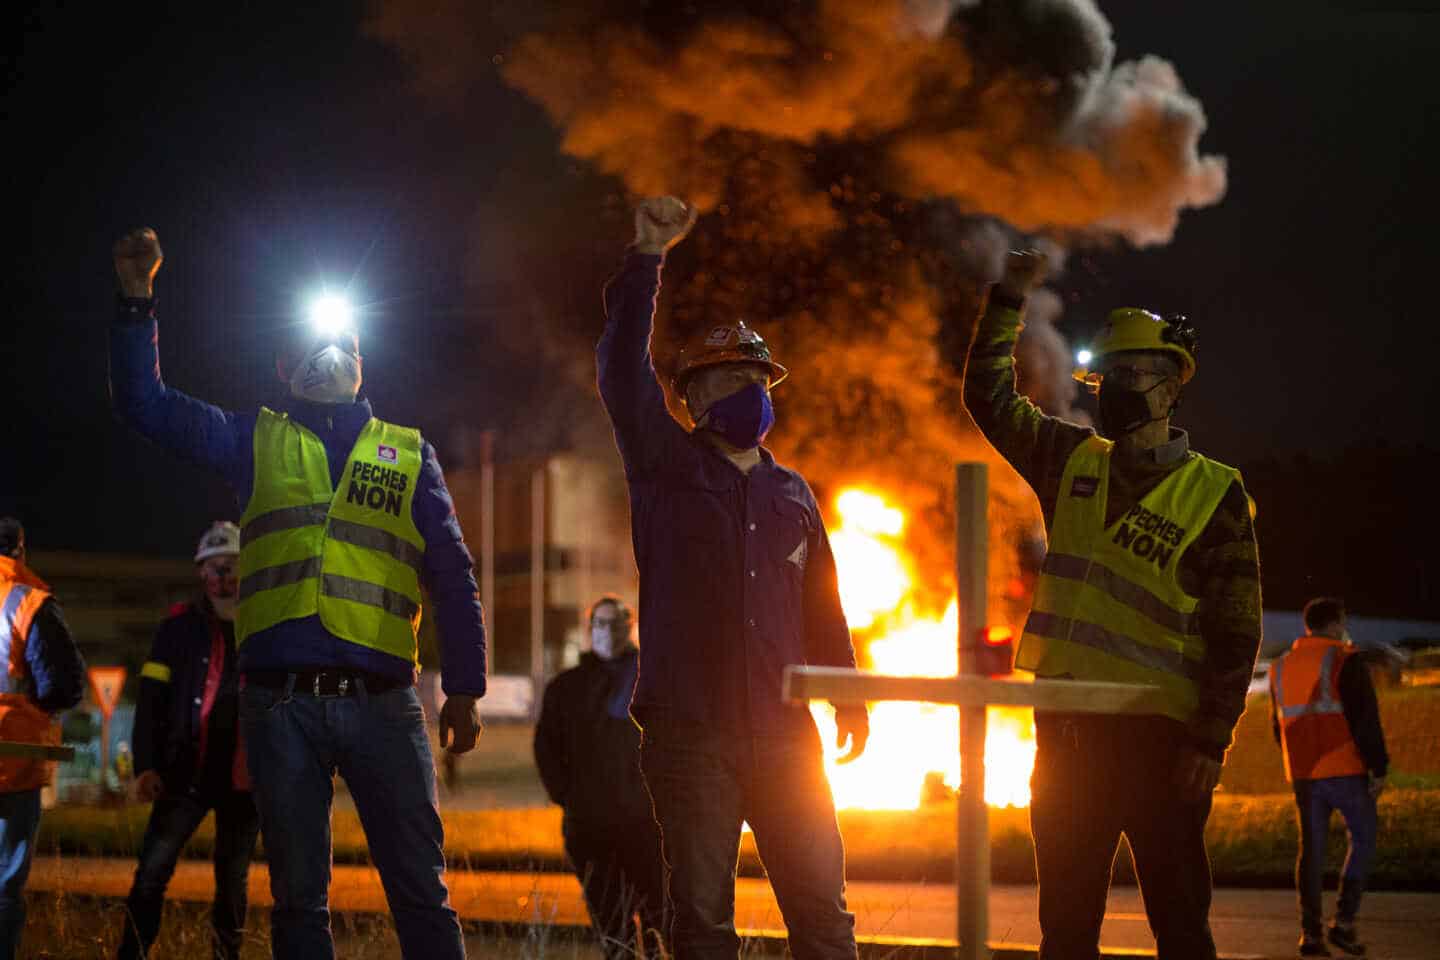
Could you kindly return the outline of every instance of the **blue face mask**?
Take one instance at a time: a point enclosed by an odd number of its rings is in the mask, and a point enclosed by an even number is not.
[[[739,391],[714,402],[702,417],[699,426],[717,434],[733,447],[742,450],[748,450],[759,445],[774,425],[775,417],[770,395],[765,386],[759,383],[752,383]]]

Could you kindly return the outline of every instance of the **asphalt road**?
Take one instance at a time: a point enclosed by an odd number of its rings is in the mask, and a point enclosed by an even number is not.
[[[464,919],[570,925],[586,923],[578,883],[569,875],[451,871],[448,876],[454,906]],[[849,887],[850,906],[857,916],[857,932],[863,936],[954,939],[955,893],[949,886],[853,882]],[[1298,932],[1294,894],[1283,890],[1222,889],[1216,892],[1211,924],[1221,953],[1229,956],[1293,957]],[[1368,894],[1362,910],[1360,928],[1374,960],[1440,960],[1440,894],[1382,893]],[[135,864],[121,859],[40,857],[35,862],[27,889],[123,897],[127,892]],[[1039,939],[1035,887],[1001,886],[991,889],[991,942],[1037,944]],[[1154,950],[1140,897],[1133,887],[1117,887],[1112,891],[1101,940],[1106,948]],[[341,911],[382,912],[387,909],[376,872],[370,867],[336,866],[331,891],[332,908]],[[747,931],[778,931],[784,927],[767,882],[741,879],[737,886],[737,924]],[[205,901],[212,895],[212,870],[208,862],[182,861],[169,893],[175,899]],[[251,905],[268,908],[270,901],[265,865],[257,864],[250,877]]]

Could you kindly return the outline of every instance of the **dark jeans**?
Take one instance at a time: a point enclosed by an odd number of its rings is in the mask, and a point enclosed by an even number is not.
[[[248,902],[246,883],[259,829],[258,815],[250,792],[229,791],[214,800],[191,794],[164,794],[154,804],[142,844],[139,861],[127,905],[125,928],[118,956],[122,960],[133,960],[145,956],[159,934],[166,890],[184,847],[211,809],[216,811],[214,862],[215,892],[211,918],[214,935],[214,956],[219,960],[233,960],[239,956]]]
[[[41,813],[40,790],[36,789],[0,793],[0,960],[11,960],[17,953],[26,914],[24,888],[31,866]]]
[[[1370,794],[1368,776],[1360,775],[1295,781],[1294,788],[1298,810],[1300,847],[1296,872],[1303,931],[1317,937],[1323,933],[1322,886],[1330,818],[1333,811],[1339,811],[1346,826],[1349,844],[1342,872],[1335,919],[1338,924],[1348,926],[1355,920],[1376,846],[1378,827],[1376,801]]]
[[[580,880],[588,910],[607,959],[633,956],[636,952],[636,916],[638,912],[646,956],[660,956],[659,946],[665,929],[664,898],[664,870],[659,831],[653,820],[613,823],[583,821],[566,817],[563,827],[566,852]]]
[[[412,960],[460,960],[465,956],[460,927],[444,882],[443,829],[438,807],[435,771],[419,697],[412,686],[378,694],[329,697],[250,686],[242,691],[242,711],[249,762],[268,860],[272,895],[272,951],[277,960],[334,960],[327,896],[331,872],[331,809],[336,771],[344,777],[358,813],[393,916],[403,956]]]
[[[1211,806],[1209,797],[1199,803],[1184,800],[1172,781],[1176,755],[1182,744],[1180,725],[1162,718],[1036,714],[1037,752],[1032,780],[1031,822],[1039,887],[1042,960],[1096,959],[1113,862],[1121,833],[1128,839],[1148,918],[1161,960],[1217,957],[1208,921],[1211,898],[1211,878],[1203,831]]]
[[[673,921],[670,941],[676,959],[737,957],[740,943],[734,927],[734,888],[742,822],[749,822],[789,933],[790,950],[798,959],[856,957],[853,914],[847,912],[844,889],[844,853],[815,728],[792,736],[738,738],[697,731],[679,731],[651,723],[646,726],[642,747],[642,767],[661,830]]]

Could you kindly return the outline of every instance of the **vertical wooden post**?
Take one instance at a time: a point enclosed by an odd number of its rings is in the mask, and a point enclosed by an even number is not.
[[[959,707],[961,776],[957,815],[957,874],[959,956],[964,960],[989,960],[988,944],[988,903],[990,860],[984,765],[986,730],[986,706]],[[988,497],[988,471],[985,463],[959,463],[956,472],[956,575],[958,602],[958,673],[977,674],[975,639],[987,623],[988,541],[987,503]]]
[[[532,514],[531,518],[530,623],[531,645],[530,670],[532,682],[532,719],[538,721],[544,686],[544,642],[546,533],[545,528],[546,504],[546,462],[541,462],[532,473],[531,494]]]

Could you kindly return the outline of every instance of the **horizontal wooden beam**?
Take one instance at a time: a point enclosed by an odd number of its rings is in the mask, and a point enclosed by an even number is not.
[[[1148,714],[1161,712],[1163,693],[1159,687],[1102,682],[1058,680],[1038,680],[1027,682],[972,676],[931,677],[897,676],[844,668],[792,665],[785,669],[783,696],[790,702],[825,700],[837,703],[857,703],[881,701],[911,701],[964,706],[1000,705],[1027,706],[1048,711],[1114,714]]]
[[[13,757],[61,761],[73,760],[75,755],[75,747],[47,744],[4,741],[0,739],[0,757]]]

